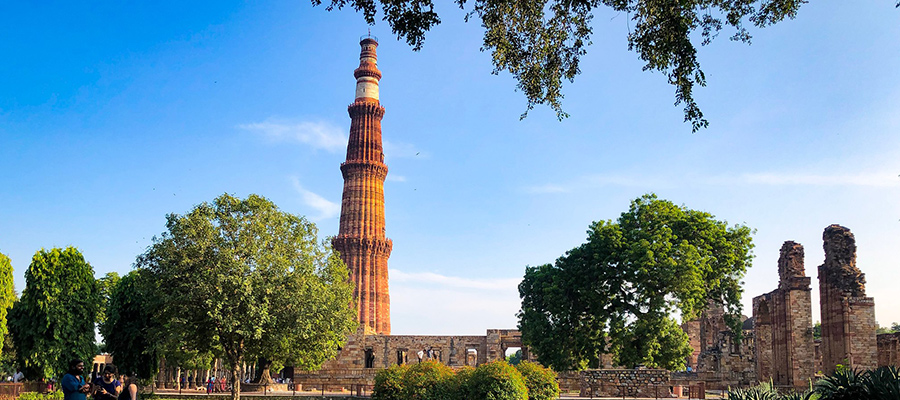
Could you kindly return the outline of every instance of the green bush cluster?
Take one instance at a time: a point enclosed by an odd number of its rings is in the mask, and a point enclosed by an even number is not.
[[[468,381],[468,391],[466,399],[505,400],[528,400],[528,389],[522,376],[516,368],[512,366],[505,361],[497,361],[478,366],[474,371]]]
[[[402,390],[403,386],[402,382],[404,374],[408,368],[402,365],[395,365],[377,372],[374,381],[374,390],[372,396],[373,400],[400,400],[402,397]]]
[[[62,390],[57,390],[44,394],[36,392],[24,392],[20,393],[17,399],[20,400],[62,400],[64,396]]]
[[[552,371],[537,364],[524,362],[515,367],[502,360],[481,365],[476,368],[464,367],[454,372],[449,367],[434,361],[426,361],[412,366],[395,366],[379,371],[375,377],[375,384],[372,396],[373,400],[546,400],[558,398],[559,390],[555,375]]]
[[[560,391],[555,372],[538,364],[527,361],[521,361],[516,367],[523,377],[528,390],[528,400],[550,400],[559,398]]]

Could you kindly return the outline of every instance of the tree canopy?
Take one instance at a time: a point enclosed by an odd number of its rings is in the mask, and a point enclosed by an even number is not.
[[[153,336],[160,333],[160,325],[152,313],[157,305],[154,295],[155,289],[147,271],[143,270],[135,270],[127,274],[109,288],[105,319],[99,323],[99,330],[104,339],[107,351],[112,355],[119,369],[123,372],[134,373],[140,379],[148,379],[154,377],[158,371],[159,361],[159,345]]]
[[[694,86],[705,86],[706,81],[697,56],[697,46],[709,44],[726,26],[730,27],[732,40],[750,44],[751,36],[747,26],[765,27],[795,16],[805,0],[530,0],[517,1],[496,0],[453,0],[465,13],[465,19],[479,18],[485,31],[482,49],[492,52],[494,72],[507,71],[517,80],[517,88],[523,92],[527,100],[527,111],[537,104],[548,104],[562,120],[566,115],[561,105],[563,80],[573,81],[580,72],[579,61],[591,43],[592,21],[597,8],[605,7],[629,15],[634,24],[627,36],[629,50],[635,51],[644,63],[643,70],[660,71],[675,88],[675,105],[683,105],[684,121],[691,123],[694,132],[709,125],[693,96]],[[374,24],[379,8],[394,34],[417,50],[423,46],[426,32],[441,22],[432,0],[330,0],[327,10],[349,6],[360,12],[369,24]],[[312,0],[313,5],[320,5],[323,0]]]
[[[686,336],[672,316],[679,312],[683,320],[696,318],[711,300],[722,304],[726,311],[726,321],[737,332],[739,327],[741,280],[752,259],[751,229],[741,225],[729,226],[709,213],[687,209],[649,194],[632,201],[629,209],[617,219],[591,223],[585,243],[567,252],[552,264],[528,267],[519,288],[522,304],[518,317],[524,344],[534,350],[540,362],[557,370],[575,370],[600,367],[602,354],[612,354],[616,364],[628,367],[639,365],[679,370],[690,351]]]
[[[97,315],[97,321],[100,325],[105,321],[107,312],[107,306],[112,292],[121,279],[117,272],[110,272],[97,280],[98,288],[100,299],[99,307]]]
[[[225,194],[208,203],[202,203],[185,215],[171,214],[167,216],[167,229],[137,261],[137,267],[148,272],[155,281],[159,307],[156,312],[167,335],[174,335],[183,350],[201,352],[215,350],[232,368],[232,397],[239,398],[240,385],[238,369],[244,361],[253,362],[259,358],[309,369],[315,368],[332,356],[355,326],[355,311],[351,308],[352,290],[346,266],[327,244],[318,240],[316,227],[304,218],[280,211],[271,201],[256,195],[241,199]]]
[[[69,247],[65,249],[40,250],[34,255],[31,263],[25,273],[26,286],[19,301],[14,304],[9,316],[9,325],[17,355],[17,362],[28,380],[61,376],[67,369],[67,363],[75,357],[89,362],[96,355],[95,324],[99,301],[98,285],[91,266],[77,249]]]

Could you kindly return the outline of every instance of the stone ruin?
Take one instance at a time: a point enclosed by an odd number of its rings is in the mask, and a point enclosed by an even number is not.
[[[813,341],[810,278],[805,275],[803,246],[792,241],[786,241],[782,246],[778,262],[779,286],[774,291],[753,298],[753,306],[756,367],[757,376],[760,381],[771,380],[775,386],[801,388],[808,386],[808,380],[815,372],[815,357]]]
[[[742,343],[735,344],[731,332],[721,321],[721,310],[713,306],[698,319],[683,325],[694,351],[685,363],[694,370],[695,379],[706,381],[710,388],[747,385],[769,380],[779,387],[804,389],[818,373],[831,373],[838,364],[857,369],[867,369],[900,363],[900,334],[876,334],[877,325],[874,314],[874,299],[865,295],[865,276],[857,267],[855,238],[848,228],[831,224],[823,233],[825,261],[818,269],[822,330],[821,340],[813,340],[811,301],[811,278],[805,275],[803,245],[787,240],[781,248],[778,266],[779,283],[776,290],[753,298],[753,317],[744,321]]]
[[[686,365],[691,371],[682,378],[689,380],[708,382],[711,389],[719,389],[738,386],[746,386],[756,381],[756,376],[753,353],[753,341],[752,321],[742,316],[742,339],[738,339],[727,325],[724,318],[725,310],[721,304],[711,303],[698,319],[690,321],[682,325],[682,329],[688,334],[690,345],[694,350],[688,359]]]
[[[877,326],[874,313],[874,299],[865,295],[865,275],[856,267],[856,249],[855,238],[848,228],[838,225],[831,225],[825,229],[823,236],[825,255],[825,261],[818,269],[821,313],[822,334],[821,351],[823,372],[828,373],[832,372],[838,364],[860,369],[872,369],[877,367],[877,345],[876,332]]]

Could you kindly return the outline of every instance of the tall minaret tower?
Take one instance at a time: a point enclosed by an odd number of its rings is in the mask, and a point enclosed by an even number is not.
[[[378,43],[376,38],[368,36],[361,39],[360,66],[353,72],[357,81],[355,101],[347,108],[351,119],[350,134],[346,158],[340,169],[344,179],[339,234],[332,239],[333,248],[339,252],[350,272],[350,279],[355,285],[354,296],[358,310],[358,321],[362,332],[366,334],[391,334],[387,262],[392,249],[392,241],[385,236],[384,183],[388,169],[384,162],[381,132],[381,120],[385,111],[379,101],[379,81],[382,75],[377,66],[376,48]]]

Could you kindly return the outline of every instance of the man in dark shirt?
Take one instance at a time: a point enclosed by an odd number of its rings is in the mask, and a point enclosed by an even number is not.
[[[70,360],[68,373],[62,379],[61,384],[64,395],[64,400],[86,400],[86,395],[90,390],[90,385],[86,383],[83,377],[84,367],[84,363],[81,359]]]

